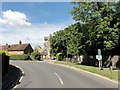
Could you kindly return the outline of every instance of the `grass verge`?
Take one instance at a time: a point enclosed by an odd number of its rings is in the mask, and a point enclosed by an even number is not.
[[[66,65],[72,67],[73,67],[87,71],[101,75],[113,80],[118,81],[118,70],[113,70],[111,72],[109,68],[103,68],[103,70],[99,70],[99,68],[97,67],[91,66],[87,66],[83,65],[70,62],[62,61],[56,61],[53,63]]]

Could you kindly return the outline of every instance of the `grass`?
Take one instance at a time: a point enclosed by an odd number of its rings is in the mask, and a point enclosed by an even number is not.
[[[118,79],[118,70],[113,70],[111,72],[109,68],[103,68],[103,70],[99,70],[99,68],[97,67],[91,66],[87,66],[83,65],[70,62],[62,61],[56,61],[53,63],[66,65],[72,67],[73,67],[87,71],[101,75],[113,80],[117,81]]]

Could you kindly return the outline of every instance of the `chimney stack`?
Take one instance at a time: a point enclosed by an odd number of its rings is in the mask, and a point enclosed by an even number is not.
[[[19,40],[19,44],[22,44],[21,40],[20,42]]]

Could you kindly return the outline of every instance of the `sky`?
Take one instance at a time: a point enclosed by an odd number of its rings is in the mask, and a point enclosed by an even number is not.
[[[71,24],[75,23],[72,18],[72,16],[70,13],[70,12],[73,8],[73,4],[72,4],[69,2],[2,2],[2,11],[0,15],[0,24],[2,27],[0,30],[0,37],[1,39],[0,44],[18,44],[20,39],[22,42],[23,43],[30,43],[34,48],[36,45],[40,45],[42,47],[44,47],[44,36],[48,36],[54,32],[64,28]]]

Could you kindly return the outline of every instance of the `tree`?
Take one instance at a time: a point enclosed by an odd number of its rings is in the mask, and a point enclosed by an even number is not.
[[[119,30],[120,32],[118,25],[120,21],[118,20],[119,16],[118,18],[119,1],[118,3],[112,3],[106,2],[108,3],[102,2],[74,2],[75,5],[72,11],[71,12],[72,16],[73,14],[73,18],[75,21],[79,21],[79,22],[84,24],[84,30],[86,27],[88,33],[84,33],[88,35],[85,35],[85,36],[87,40],[87,42],[86,43],[90,45],[85,45],[85,47],[91,51],[93,47],[97,49],[98,48],[102,49],[103,54],[107,53],[105,52],[111,52],[109,53],[113,52],[113,51],[119,43],[119,36],[120,38]],[[87,47],[88,46],[90,47]]]
[[[52,51],[50,52],[54,55],[55,55],[59,52],[63,51],[63,52],[66,56],[66,41],[64,37],[64,35],[65,35],[63,30],[62,30],[55,32],[51,38],[50,37],[51,49]]]
[[[97,54],[97,50],[99,47],[102,51],[102,54],[106,54],[106,53],[110,54],[111,53],[115,54],[119,54],[120,50],[120,11],[119,12],[120,6],[120,1],[116,3],[102,2],[74,2],[75,5],[71,13],[73,15],[73,19],[77,22],[74,24],[72,24],[67,27],[63,30],[58,31],[54,33],[52,37],[50,38],[51,46],[52,47],[51,52],[55,55],[60,52],[63,51],[63,54],[66,56],[70,54],[71,55],[78,55],[82,54],[87,55],[95,55]]]

